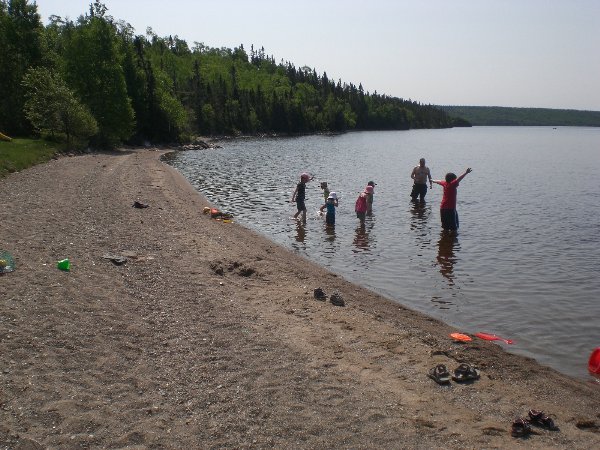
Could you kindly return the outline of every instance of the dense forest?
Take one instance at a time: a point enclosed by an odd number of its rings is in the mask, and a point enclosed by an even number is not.
[[[338,132],[356,129],[376,130],[468,126],[466,121],[453,118],[439,108],[381,94],[365,92],[363,87],[332,80],[308,67],[297,68],[291,62],[276,62],[263,48],[246,50],[241,44],[238,48],[211,48],[197,42],[192,48],[177,36],[159,37],[148,28],[145,35],[137,35],[129,24],[111,17],[103,4],[98,1],[91,4],[88,11],[73,22],[51,15],[48,25],[43,25],[35,3],[24,0],[0,0],[0,133],[24,136],[34,133],[80,141],[88,141],[97,146],[117,145],[122,142],[182,142],[195,135]]]
[[[600,111],[588,111],[557,109],[500,107],[488,106],[441,106],[439,107],[452,115],[463,117],[473,125],[478,126],[591,126],[596,127],[600,126]]]

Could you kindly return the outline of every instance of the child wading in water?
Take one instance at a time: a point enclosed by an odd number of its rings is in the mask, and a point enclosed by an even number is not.
[[[373,211],[372,211],[374,196],[374,188],[377,184],[373,181],[369,181],[367,185],[373,187],[372,192],[368,195],[367,200],[367,215],[371,215]]]
[[[325,202],[319,209],[319,211],[323,212],[327,206],[327,200],[329,197],[329,188],[327,185],[327,181],[322,181],[321,184],[321,189],[323,189],[323,200],[325,200]]]
[[[312,179],[309,174],[303,173],[300,178],[300,182],[297,186],[292,196],[292,202],[296,202],[297,207],[297,211],[293,218],[297,219],[301,212],[302,214],[302,221],[305,222],[306,218],[305,193],[306,183]]]
[[[473,170],[471,168],[467,168],[465,172],[458,177],[453,173],[447,173],[444,180],[432,180],[433,183],[443,186],[443,196],[440,208],[441,221],[443,229],[449,231],[456,231],[459,227],[459,222],[458,215],[456,211],[457,189],[461,180]]]
[[[338,205],[338,200],[336,192],[330,192],[326,201],[326,202],[320,209],[321,213],[325,209],[327,209],[326,216],[326,223],[327,227],[335,227],[335,209]]]
[[[374,190],[372,186],[366,186],[365,190],[360,193],[355,203],[355,210],[356,214],[360,221],[360,225],[364,226],[365,221],[365,217],[368,209],[368,201],[369,195],[372,195]]]

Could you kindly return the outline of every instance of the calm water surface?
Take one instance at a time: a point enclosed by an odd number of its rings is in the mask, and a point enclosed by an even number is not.
[[[234,213],[238,222],[360,284],[455,326],[460,331],[493,333],[517,341],[508,350],[531,357],[566,374],[591,380],[586,368],[589,355],[600,343],[600,189],[597,179],[600,169],[600,129],[585,128],[513,127],[478,127],[463,129],[349,133],[344,135],[272,139],[243,139],[224,143],[222,149],[175,153],[169,161],[219,208]],[[468,166],[474,168],[458,188],[459,235],[452,237],[441,234],[439,211],[442,189],[436,185],[428,193],[425,206],[410,204],[411,172],[420,157],[425,157],[435,179],[442,179],[448,170],[460,174]],[[289,202],[301,171],[315,174],[315,180],[307,185],[308,220],[304,226],[290,220],[296,205]],[[326,181],[340,196],[335,231],[326,230],[323,218],[316,213],[323,200],[318,181]],[[373,213],[362,230],[353,211],[357,195],[370,179],[377,181]]]

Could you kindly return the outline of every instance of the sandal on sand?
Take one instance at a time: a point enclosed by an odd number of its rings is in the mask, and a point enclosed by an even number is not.
[[[447,369],[445,365],[439,364],[430,370],[428,376],[432,379],[437,383],[441,385],[450,383],[450,374]]]
[[[327,297],[325,293],[322,288],[319,287],[314,289],[314,294],[313,294],[315,299],[323,301],[326,300]]]
[[[452,374],[452,379],[457,382],[464,382],[469,381],[476,380],[480,378],[480,372],[476,369],[468,364],[463,363],[459,365],[459,367],[455,369],[453,376]]]
[[[558,431],[559,429],[554,423],[553,419],[544,414],[543,411],[531,409],[528,414],[530,418],[530,423],[547,429],[553,431]]]
[[[518,418],[513,421],[512,425],[511,434],[514,437],[522,437],[526,436],[531,433],[531,428],[527,420],[522,418]]]

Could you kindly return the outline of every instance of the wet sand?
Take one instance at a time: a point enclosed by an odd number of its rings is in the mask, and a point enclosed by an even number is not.
[[[62,158],[1,179],[0,247],[16,257],[17,271],[0,276],[0,442],[2,448],[486,448],[600,448],[600,386],[567,377],[526,358],[504,352],[497,344],[477,340],[464,344],[453,342],[447,335],[456,330],[359,287],[240,226],[216,221],[201,212],[208,204],[178,172],[158,160],[163,151],[125,150],[119,152]],[[430,368],[441,363],[453,369],[464,361],[480,368],[482,378],[471,383],[439,386],[426,376]],[[536,427],[527,439],[510,436],[511,422],[532,408],[546,411],[561,429],[554,432]],[[347,304],[342,307],[314,299],[313,288],[339,292]],[[57,270],[56,261],[68,257],[73,265],[70,273]],[[126,264],[117,265],[102,256],[126,257]],[[131,206],[136,200],[150,205],[143,210]]]

